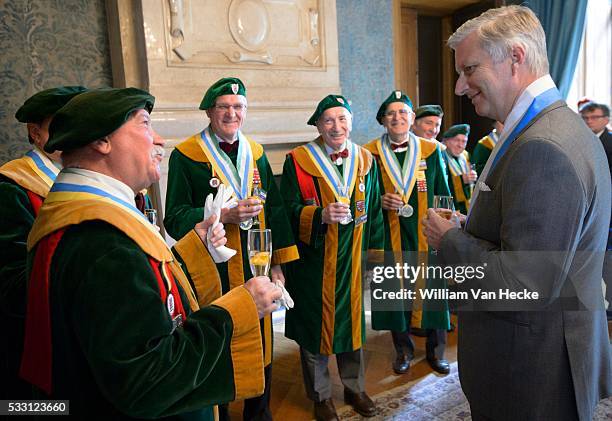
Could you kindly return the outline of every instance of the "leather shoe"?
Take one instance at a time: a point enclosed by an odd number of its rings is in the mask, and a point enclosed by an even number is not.
[[[410,333],[415,336],[422,337],[427,337],[427,329],[420,328],[416,327],[411,327],[410,329]]]
[[[356,412],[365,417],[371,417],[377,414],[378,411],[374,403],[370,398],[365,392],[355,393],[345,388],[344,393],[344,398],[345,402],[353,407]]]
[[[450,372],[450,365],[448,361],[444,359],[430,358],[427,359],[427,360],[432,369],[437,372],[441,374],[449,374]]]
[[[317,421],[338,421],[339,419],[337,415],[335,407],[332,399],[327,399],[320,402],[315,402],[314,407],[315,417]]]
[[[401,354],[396,356],[396,358],[392,365],[393,371],[397,374],[403,374],[407,373],[410,367],[410,360],[407,355],[403,355]]]

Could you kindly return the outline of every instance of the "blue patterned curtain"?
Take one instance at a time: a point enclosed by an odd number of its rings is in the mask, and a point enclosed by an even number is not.
[[[533,10],[540,20],[544,29],[546,37],[551,76],[557,85],[563,97],[566,98],[573,78],[584,30],[586,11],[588,0],[530,0],[522,4]]]

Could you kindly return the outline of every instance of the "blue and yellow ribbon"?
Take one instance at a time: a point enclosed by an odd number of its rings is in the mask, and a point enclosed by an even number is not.
[[[323,144],[315,140],[305,145],[304,147],[312,162],[318,170],[324,180],[331,190],[338,201],[344,203],[350,203],[350,199],[356,182],[359,162],[359,153],[358,146],[353,143],[349,140],[346,141],[346,148],[349,152],[348,157],[344,159],[343,174],[340,173],[336,165],[332,164],[330,157],[326,153],[325,148]]]
[[[225,185],[231,187],[238,200],[243,200],[251,196],[254,167],[253,155],[251,149],[250,144],[240,131],[238,133],[238,139],[239,143],[237,159],[237,165],[234,166],[227,154],[219,147],[218,140],[213,132],[211,131],[210,126],[201,132],[198,144],[202,149],[212,166],[214,171],[221,179]]]
[[[459,176],[463,174],[470,174],[471,168],[466,156],[465,151],[457,157],[452,156],[447,149],[444,152],[446,156],[446,160],[448,164],[448,167],[452,176]]]
[[[59,171],[45,155],[35,149],[26,153],[25,157],[28,164],[32,169],[47,185],[51,186],[59,173]]]
[[[409,133],[407,154],[401,168],[395,153],[392,149],[389,137],[386,133],[382,137],[376,144],[383,167],[390,179],[397,192],[401,195],[403,202],[407,204],[417,179],[417,174],[420,167],[416,164],[421,162],[421,152],[420,141],[411,133]]]

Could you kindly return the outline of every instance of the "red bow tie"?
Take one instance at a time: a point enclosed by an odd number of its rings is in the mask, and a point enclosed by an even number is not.
[[[332,162],[334,162],[340,158],[346,158],[349,156],[349,152],[348,149],[344,149],[343,151],[332,153],[330,154],[330,158]]]
[[[408,145],[408,141],[405,142],[400,144],[391,143],[391,148],[394,152],[397,149],[402,148],[406,148]]]
[[[230,143],[223,141],[219,141],[219,147],[227,154],[238,149],[239,145],[239,141],[237,140],[230,144]]]

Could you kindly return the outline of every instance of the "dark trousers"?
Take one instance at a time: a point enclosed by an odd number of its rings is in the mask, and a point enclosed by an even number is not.
[[[443,329],[426,329],[427,336],[426,339],[426,355],[427,359],[443,359],[447,337],[447,331]],[[398,331],[391,331],[394,346],[398,355],[407,355],[410,360],[414,358],[414,342],[410,334],[410,327],[407,330],[402,332]]]
[[[300,354],[305,388],[308,398],[315,402],[321,402],[331,398],[332,390],[332,386],[328,366],[329,355],[313,354],[300,346]],[[349,390],[354,393],[365,392],[365,368],[363,362],[363,350],[359,349],[354,351],[335,354],[340,377],[345,389]]]
[[[256,397],[244,400],[243,419],[245,421],[272,421],[272,415],[270,409],[270,395],[272,371],[272,364],[267,365],[264,369],[265,385],[263,395]],[[219,405],[219,419],[222,421],[228,421],[230,420],[228,404]]]

